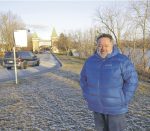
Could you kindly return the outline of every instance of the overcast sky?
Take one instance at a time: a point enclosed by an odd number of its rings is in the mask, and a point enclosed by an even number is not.
[[[97,9],[101,6],[110,6],[115,3],[121,4],[122,6],[125,1],[115,0],[107,0],[103,1],[99,0],[81,0],[83,1],[75,0],[77,1],[69,0],[68,1],[60,0],[51,1],[51,0],[47,1],[35,0],[30,1],[28,0],[24,1],[22,0],[18,1],[14,1],[12,0],[6,1],[0,0],[0,12],[4,12],[11,11],[12,13],[17,15],[21,17],[23,21],[27,26],[27,28],[31,29],[34,33],[34,31],[38,33],[38,35],[44,39],[50,39],[51,31],[54,26],[58,34],[62,32],[68,32],[72,30],[83,30],[87,29],[93,25],[94,24],[94,20],[96,9]]]

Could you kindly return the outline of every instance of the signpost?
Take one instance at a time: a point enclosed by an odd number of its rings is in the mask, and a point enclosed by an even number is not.
[[[16,85],[18,82],[17,73],[16,58],[16,46],[23,47],[27,47],[27,31],[25,30],[15,30],[14,32],[14,36],[15,44],[13,48],[14,56],[14,61],[15,75]]]

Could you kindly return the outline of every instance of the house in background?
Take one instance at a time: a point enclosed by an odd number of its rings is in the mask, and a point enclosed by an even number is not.
[[[51,48],[54,53],[59,53],[59,51],[56,45],[55,46],[55,42],[57,42],[58,38],[55,28],[53,28],[51,38],[51,42],[52,48]]]
[[[32,46],[33,50],[32,48],[33,52],[39,51],[39,40],[40,40],[37,34],[35,32],[32,36]]]
[[[51,50],[55,53],[59,52],[57,48],[54,44],[58,39],[58,38],[55,28],[53,28],[51,38],[50,40],[46,40],[40,39],[36,33],[35,32],[32,36],[33,51],[34,52],[38,51],[36,52],[38,52],[42,49],[53,49]]]

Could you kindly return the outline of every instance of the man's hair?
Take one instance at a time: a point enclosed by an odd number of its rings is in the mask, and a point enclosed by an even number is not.
[[[111,35],[109,34],[101,33],[103,34],[101,34],[97,37],[96,41],[98,44],[98,40],[102,38],[109,38],[111,42],[112,40],[113,42],[113,39]]]

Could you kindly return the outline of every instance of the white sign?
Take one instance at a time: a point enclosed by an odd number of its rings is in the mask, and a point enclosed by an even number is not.
[[[25,30],[18,30],[14,31],[14,37],[16,46],[25,47],[27,47],[27,31]]]

